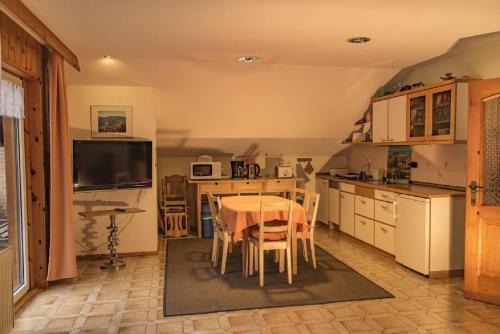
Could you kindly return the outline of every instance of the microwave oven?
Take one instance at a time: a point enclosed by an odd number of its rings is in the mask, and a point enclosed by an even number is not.
[[[222,171],[221,162],[191,162],[190,167],[190,176],[192,180],[201,179],[218,179],[222,178]]]

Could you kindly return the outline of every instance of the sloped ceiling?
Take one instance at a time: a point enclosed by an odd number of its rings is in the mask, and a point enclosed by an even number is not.
[[[269,153],[330,155],[337,151],[341,140],[351,131],[353,122],[359,118],[368,105],[370,96],[400,69],[444,53],[460,38],[492,32],[500,30],[500,2],[495,0],[462,1],[442,0],[403,1],[399,0],[376,1],[370,0],[347,1],[329,0],[320,1],[284,0],[251,1],[229,0],[163,0],[23,0],[79,57],[82,70],[80,74],[68,68],[68,83],[79,85],[121,85],[153,87],[157,92],[158,143],[165,155],[214,150],[238,154],[248,144],[257,144],[261,152]],[[258,55],[264,57],[259,64],[236,63],[236,58],[243,55]],[[369,44],[355,45],[344,42],[348,37],[365,35],[373,38]],[[114,59],[104,60],[103,55],[111,55]]]

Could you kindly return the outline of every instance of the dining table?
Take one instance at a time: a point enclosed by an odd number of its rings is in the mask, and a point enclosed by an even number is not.
[[[220,216],[230,234],[232,234],[235,241],[247,238],[247,232],[249,227],[255,225],[259,225],[261,202],[289,203],[290,199],[274,195],[247,195],[245,196],[229,196],[221,198]],[[292,233],[291,237],[292,245],[292,271],[294,275],[297,274],[297,226],[302,224],[301,229],[307,231],[309,227],[306,212],[303,206],[298,203],[292,201],[293,208],[292,215]],[[288,210],[277,208],[276,210],[266,211],[264,215],[264,221],[271,221],[277,219],[282,220],[286,220],[288,216]],[[245,252],[242,256],[245,257]]]

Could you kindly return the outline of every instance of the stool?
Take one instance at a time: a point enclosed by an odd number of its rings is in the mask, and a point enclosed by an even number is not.
[[[188,229],[188,223],[187,216],[185,212],[180,212],[176,213],[166,213],[165,232],[165,236],[170,237],[178,238],[183,236],[187,236],[189,232]]]

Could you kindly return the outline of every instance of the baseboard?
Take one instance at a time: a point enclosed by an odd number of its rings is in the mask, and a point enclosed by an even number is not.
[[[158,255],[160,251],[156,250],[155,251],[139,252],[135,252],[119,253],[119,257],[126,257],[145,256]],[[79,255],[77,256],[77,260],[99,259],[109,256],[109,254],[87,254],[85,255]]]
[[[464,275],[464,270],[462,269],[455,269],[453,270],[435,271],[431,271],[429,274],[429,278],[441,279],[453,277],[463,277]]]

